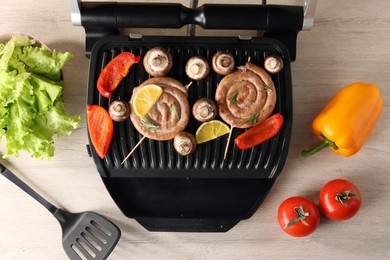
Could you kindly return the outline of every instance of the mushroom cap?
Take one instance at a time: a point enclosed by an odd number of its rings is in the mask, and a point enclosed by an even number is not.
[[[213,120],[217,116],[218,112],[217,107],[215,103],[212,99],[206,98],[199,98],[194,104],[192,108],[192,113],[195,119],[201,122],[207,122]]]
[[[218,51],[213,55],[212,62],[212,67],[214,71],[218,74],[222,75],[226,75],[228,74],[234,70],[235,63],[234,58],[232,54],[226,51]]]
[[[109,107],[109,114],[112,120],[118,122],[122,122],[126,120],[129,117],[130,113],[130,105],[129,103],[122,100],[116,100],[112,102]]]
[[[199,56],[194,56],[188,60],[185,67],[185,71],[188,77],[194,80],[200,80],[205,78],[208,74],[210,70],[210,67],[206,58]]]
[[[264,67],[268,72],[272,73],[276,73],[280,72],[283,68],[283,61],[279,56],[275,55],[271,55],[267,57],[266,58],[264,62]]]
[[[196,139],[194,135],[188,132],[180,132],[174,137],[173,144],[175,149],[180,155],[187,156],[195,152],[197,144]]]
[[[172,54],[165,49],[166,48],[159,47],[156,47],[149,49],[147,53],[145,55],[143,60],[143,64],[146,71],[146,72],[152,76],[164,76],[168,74],[171,69],[173,65],[173,61]]]

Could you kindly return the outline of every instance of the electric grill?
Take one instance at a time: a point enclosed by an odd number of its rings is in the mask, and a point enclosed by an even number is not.
[[[292,127],[292,88],[290,63],[296,59],[296,38],[299,30],[311,28],[316,1],[306,1],[304,6],[270,5],[265,4],[251,5],[205,4],[197,8],[192,0],[192,7],[185,7],[181,4],[159,3],[125,3],[99,2],[95,3],[72,1],[72,20],[75,25],[83,25],[86,33],[86,56],[90,58],[90,63],[87,94],[87,104],[97,104],[108,109],[109,103],[117,99],[130,100],[133,87],[137,86],[150,77],[145,71],[141,62],[131,68],[129,74],[122,81],[110,99],[103,98],[97,90],[96,83],[101,71],[107,63],[119,53],[129,51],[142,57],[150,48],[158,46],[166,48],[173,56],[173,67],[168,76],[175,78],[185,85],[191,81],[185,74],[184,69],[187,60],[196,55],[204,56],[210,62],[214,53],[219,50],[225,50],[233,54],[237,65],[243,65],[250,58],[252,63],[262,65],[266,57],[272,54],[281,57],[285,65],[281,72],[271,75],[277,91],[277,103],[274,111],[282,114],[285,120],[281,131],[273,138],[251,149],[241,151],[230,141],[226,159],[222,158],[227,141],[227,136],[199,145],[195,153],[187,157],[181,156],[174,151],[172,141],[157,141],[145,139],[128,160],[122,166],[121,162],[142,137],[135,129],[129,120],[114,125],[114,135],[108,154],[104,159],[100,159],[91,144],[86,146],[109,193],[124,215],[137,221],[149,231],[173,231],[222,232],[227,231],[243,219],[247,219],[253,215],[266,197],[284,165],[288,152]],[[204,37],[191,35],[185,36],[144,36],[137,34],[122,35],[123,28],[179,28],[199,25],[205,29],[248,30],[263,30],[262,36],[254,37]],[[214,98],[216,86],[223,77],[212,72],[202,81],[193,81],[193,85],[189,88],[189,101],[191,106],[198,98],[205,97]],[[185,130],[194,134],[200,123],[192,118]],[[233,129],[232,140],[245,130]]]

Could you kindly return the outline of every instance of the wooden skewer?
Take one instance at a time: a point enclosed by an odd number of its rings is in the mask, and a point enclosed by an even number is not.
[[[185,86],[187,89],[194,83],[192,81],[186,85]]]
[[[125,158],[121,163],[122,166],[124,163],[131,155],[142,142],[146,137],[144,135],[140,140],[128,154]]]
[[[228,138],[224,154],[224,161],[226,158],[227,154],[230,141],[232,132],[233,132],[233,128],[231,125]]]

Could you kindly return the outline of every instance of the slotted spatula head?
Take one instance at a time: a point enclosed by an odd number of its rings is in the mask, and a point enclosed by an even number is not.
[[[120,229],[117,226],[107,219],[98,214],[91,212],[84,212],[75,214],[64,211],[60,209],[54,215],[59,221],[61,225],[63,234],[63,246],[66,253],[70,259],[106,259],[112,251],[118,242],[121,235]]]

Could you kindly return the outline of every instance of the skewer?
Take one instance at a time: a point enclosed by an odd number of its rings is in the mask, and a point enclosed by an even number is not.
[[[131,155],[142,142],[146,137],[144,135],[140,140],[128,154],[121,163],[122,166],[124,163]]]
[[[227,142],[225,149],[224,156],[224,161],[226,158],[227,154],[230,141],[233,130],[233,128],[231,125],[230,129]]]
[[[188,90],[189,88],[193,83],[192,81],[190,82],[186,85],[185,86]]]

